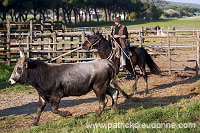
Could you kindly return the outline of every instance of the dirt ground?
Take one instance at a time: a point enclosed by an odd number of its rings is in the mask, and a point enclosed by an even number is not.
[[[138,90],[137,94],[133,95],[133,99],[128,100],[124,98],[120,93],[118,103],[119,108],[124,109],[134,108],[141,106],[148,107],[165,106],[179,101],[184,98],[188,98],[192,101],[195,100],[200,99],[200,82],[195,82],[200,78],[198,77],[194,78],[196,72],[192,71],[182,72],[179,71],[170,75],[169,76],[167,72],[163,72],[160,76],[153,75],[149,75],[149,94],[144,97],[143,95],[144,87],[144,83],[142,78],[139,79]],[[31,93],[24,92],[9,92],[5,94],[0,94],[0,120],[6,122],[6,117],[11,116],[16,116],[18,120],[14,119],[8,120],[9,124],[5,124],[9,127],[4,127],[0,126],[1,131],[6,129],[7,130],[16,130],[30,127],[33,121],[36,112],[38,99],[38,95],[36,91],[32,91]],[[86,114],[90,112],[95,112],[98,108],[98,103],[95,95],[92,91],[87,94],[79,97],[71,97],[63,98],[60,104],[60,110],[65,110],[69,111],[74,115],[71,117]],[[45,112],[41,115],[40,124],[48,121],[52,121],[57,119],[61,116],[54,114],[50,111],[50,103],[45,108]],[[122,87],[127,86],[131,87],[133,80],[128,80],[124,77],[119,79],[119,85]],[[111,102],[110,98],[106,108],[110,108]],[[130,94],[132,91],[127,92]]]

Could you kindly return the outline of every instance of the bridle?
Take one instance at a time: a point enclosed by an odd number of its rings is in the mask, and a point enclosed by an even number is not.
[[[99,43],[101,39],[99,36],[94,42],[90,42],[87,38],[86,40],[90,45],[91,50],[92,49],[94,45],[95,46],[98,42]]]
[[[86,40],[90,45],[91,50],[93,47],[94,46],[99,43],[102,39],[103,38],[99,37],[93,42],[90,42],[87,38]],[[111,60],[114,54],[115,54],[115,50],[113,50],[113,46],[111,52],[107,58],[109,60]],[[109,46],[110,45],[105,45],[101,47],[99,46],[98,45],[97,49],[100,50],[104,48]]]
[[[87,38],[86,40],[90,45],[91,50],[93,47],[94,46],[99,43],[102,39],[103,38],[99,37],[93,42],[90,42]],[[104,48],[108,46],[106,45],[102,46],[104,47],[98,47],[99,51],[100,50]]]

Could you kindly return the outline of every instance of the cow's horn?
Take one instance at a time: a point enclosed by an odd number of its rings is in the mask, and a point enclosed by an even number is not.
[[[24,52],[22,48],[19,49],[20,53],[20,57],[22,58],[25,57]]]

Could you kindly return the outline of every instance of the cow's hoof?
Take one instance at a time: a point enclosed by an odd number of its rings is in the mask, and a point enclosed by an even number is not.
[[[100,116],[99,114],[96,114],[95,117],[96,118]]]
[[[95,116],[96,118],[100,116],[101,114],[101,112],[100,111],[96,111],[96,115]]]
[[[120,112],[117,108],[112,110],[116,111],[115,112],[115,113],[120,114]]]
[[[64,111],[61,111],[59,112],[60,116],[65,117],[72,116],[72,114],[68,111],[62,112]]]
[[[38,126],[38,122],[35,122],[30,125],[32,126]]]

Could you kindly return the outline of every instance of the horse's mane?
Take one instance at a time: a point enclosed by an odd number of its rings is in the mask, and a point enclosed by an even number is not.
[[[105,42],[106,42],[109,47],[112,47],[111,39],[107,40],[103,35],[99,33],[100,34],[96,34]]]

